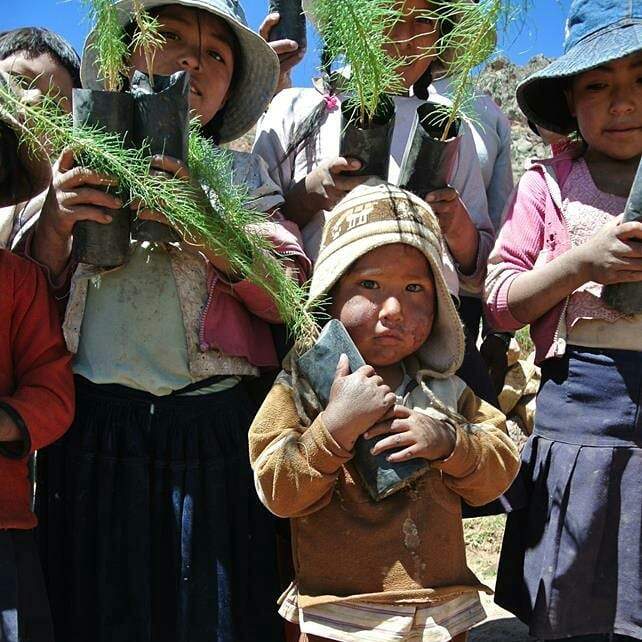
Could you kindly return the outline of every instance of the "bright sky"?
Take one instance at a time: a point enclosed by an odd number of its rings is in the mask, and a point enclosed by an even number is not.
[[[533,0],[534,7],[524,22],[514,32],[502,38],[500,44],[501,51],[515,62],[522,64],[536,54],[541,53],[553,57],[561,53],[565,15],[568,8],[569,0]],[[80,51],[88,28],[84,8],[79,0],[1,0],[3,7],[0,13],[0,31],[23,26],[40,26],[49,28],[63,35]],[[305,60],[295,69],[294,84],[306,86],[315,72],[318,61],[318,39],[311,34],[309,38],[310,46]],[[267,11],[268,0],[241,0],[246,10],[249,23],[253,28],[257,28]]]

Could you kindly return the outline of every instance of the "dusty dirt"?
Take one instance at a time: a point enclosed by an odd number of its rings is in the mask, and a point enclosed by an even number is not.
[[[504,515],[464,520],[464,524],[468,561],[470,566],[482,581],[490,587],[494,588],[505,519]],[[469,636],[469,642],[536,642],[528,634],[527,627],[511,614],[495,604],[492,596],[482,594],[481,599],[487,614],[488,618],[474,629]]]

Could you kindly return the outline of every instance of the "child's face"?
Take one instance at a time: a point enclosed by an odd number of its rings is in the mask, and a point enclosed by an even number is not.
[[[580,132],[591,150],[617,160],[629,160],[642,154],[642,52],[609,63],[574,77],[567,93],[567,98],[572,115],[576,117]]]
[[[416,248],[402,244],[392,244],[375,249],[362,256],[340,280],[333,293],[331,316],[340,320],[344,325],[367,363],[375,367],[394,365],[414,353],[425,343],[432,329],[436,307],[435,286],[430,267],[424,255]]]
[[[410,88],[424,73],[435,58],[435,45],[439,37],[438,28],[436,21],[428,19],[425,14],[430,7],[426,0],[404,0],[402,12],[404,17],[393,28],[389,34],[394,44],[386,46],[387,53],[395,59],[401,59],[408,63],[399,67],[398,71],[402,77],[405,88]]]
[[[160,31],[166,40],[165,44],[156,51],[153,72],[159,75],[170,75],[175,72],[183,70],[189,71],[191,80],[190,107],[200,119],[203,125],[207,124],[223,106],[227,100],[234,72],[234,37],[225,22],[207,12],[179,5],[170,5],[161,10],[158,16],[161,27]],[[142,51],[136,50],[132,56],[131,63],[133,68],[147,72],[145,57]]]
[[[67,69],[48,54],[42,54],[33,58],[28,58],[26,52],[17,52],[0,61],[0,70],[14,76],[22,78],[33,88],[37,89],[44,95],[48,95],[56,99],[61,108],[68,113],[71,112],[73,84],[73,80]]]

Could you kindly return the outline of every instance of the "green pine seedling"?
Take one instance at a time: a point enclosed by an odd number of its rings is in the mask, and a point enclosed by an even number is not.
[[[99,74],[99,78],[104,82],[106,91],[120,92],[123,85],[123,79],[127,73],[129,53],[125,31],[119,21],[117,11],[112,0],[81,0],[88,8],[95,35],[91,46],[95,51]]]
[[[140,0],[136,0],[133,5],[134,15],[134,19],[137,28],[131,43],[131,51],[141,50],[145,58],[148,76],[152,87],[154,86],[154,61],[157,50],[165,44],[166,39],[160,32],[161,25],[157,18],[148,13],[143,6]]]
[[[313,317],[305,306],[306,292],[289,277],[270,244],[257,230],[269,222],[266,216],[252,211],[246,204],[248,195],[232,183],[232,162],[229,153],[216,148],[196,132],[191,132],[189,161],[196,179],[205,183],[208,198],[204,198],[203,190],[195,183],[151,171],[149,151],[145,146],[139,149],[125,147],[121,135],[106,132],[96,127],[74,125],[71,115],[62,111],[52,98],[46,96],[37,105],[24,104],[7,86],[0,85],[0,115],[8,115],[22,123],[20,133],[21,142],[35,153],[46,146],[54,159],[65,149],[71,149],[84,166],[96,172],[114,177],[118,182],[118,192],[130,200],[126,204],[141,203],[150,210],[162,212],[187,243],[204,243],[215,252],[228,259],[235,272],[263,288],[271,294],[284,321],[301,347],[309,346],[316,337],[317,327]]]
[[[401,62],[394,59],[385,52],[384,48],[390,41],[389,32],[401,16],[399,3],[394,0],[314,0],[311,4],[311,11],[321,37],[325,44],[328,58],[332,60],[343,59],[350,67],[350,74],[341,87],[357,109],[361,126],[367,126],[376,116],[383,97],[388,93],[400,93],[404,88],[397,70]]]

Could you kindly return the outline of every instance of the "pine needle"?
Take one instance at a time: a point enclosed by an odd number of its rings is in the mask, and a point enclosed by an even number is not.
[[[123,84],[123,79],[126,74],[129,53],[125,31],[119,22],[117,10],[112,0],[81,0],[89,9],[90,18],[93,26],[94,39],[90,47],[95,51],[99,74],[99,78],[103,80],[107,91],[120,91]]]
[[[140,0],[135,0],[133,7],[134,14],[134,18],[137,28],[132,40],[131,45],[132,51],[140,50],[142,51],[146,62],[147,74],[150,80],[150,85],[154,88],[154,61],[157,50],[165,44],[166,39],[160,32],[161,25],[157,18],[148,13],[143,6]]]
[[[314,0],[311,10],[320,34],[325,44],[329,59],[344,59],[350,66],[350,76],[346,81],[344,86],[350,102],[358,109],[361,122],[365,124],[373,120],[377,114],[382,98],[386,93],[400,93],[403,89],[403,83],[397,70],[401,63],[385,52],[384,47],[391,42],[389,34],[392,28],[402,16],[398,3],[392,0]]]
[[[267,217],[251,211],[247,206],[247,193],[232,182],[232,159],[229,152],[218,149],[194,130],[190,139],[190,156],[194,177],[205,184],[208,199],[203,199],[202,191],[189,182],[173,177],[151,173],[149,150],[144,146],[140,149],[124,147],[122,136],[93,127],[74,125],[71,115],[64,113],[50,97],[35,105],[24,104],[8,87],[0,86],[0,115],[10,115],[22,123],[20,133],[21,142],[31,150],[39,150],[44,146],[51,151],[52,158],[59,156],[64,149],[71,149],[86,168],[118,179],[118,191],[126,203],[139,202],[149,209],[162,212],[188,243],[205,242],[212,251],[226,258],[236,272],[264,289],[272,296],[284,322],[300,346],[309,346],[316,337],[317,327],[311,312],[305,308],[306,291],[290,278],[269,243],[255,228],[267,222]]]

